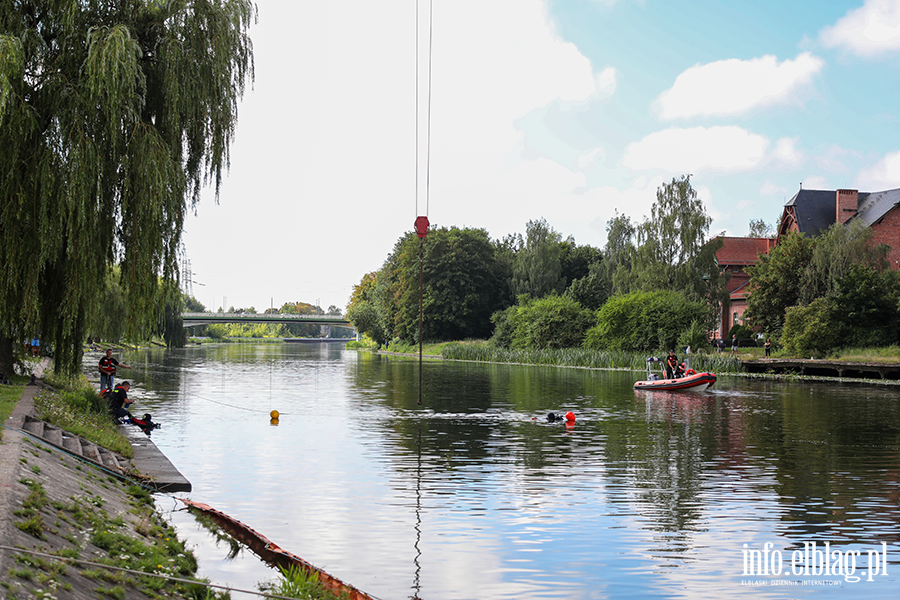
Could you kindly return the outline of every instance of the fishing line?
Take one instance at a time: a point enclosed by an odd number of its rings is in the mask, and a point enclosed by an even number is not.
[[[206,397],[199,394],[192,394],[190,398],[195,398],[219,405],[261,414],[269,414],[270,410],[256,409],[250,408],[243,406],[231,404]],[[141,375],[152,382],[159,384],[161,386],[166,387],[171,391],[178,391],[178,386],[165,382],[155,378],[143,371],[132,368],[132,370]],[[279,411],[279,414],[284,415],[291,414]],[[224,370],[223,377],[224,379]]]

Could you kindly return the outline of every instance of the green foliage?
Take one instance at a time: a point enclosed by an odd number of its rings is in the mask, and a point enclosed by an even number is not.
[[[773,248],[766,255],[761,255],[757,264],[747,268],[747,272],[751,275],[751,291],[747,301],[749,306],[743,316],[750,324],[771,332],[780,332],[783,326],[787,308],[798,304],[802,290],[802,275],[806,267],[810,263],[815,242],[799,233],[792,232],[782,236],[779,244]]]
[[[599,350],[646,351],[674,349],[682,335],[695,322],[704,322],[707,308],[703,302],[690,301],[680,293],[668,291],[638,292],[612,298],[597,312],[597,324],[588,331],[584,344],[586,349]]]
[[[382,345],[366,334],[363,334],[358,341],[353,340],[346,343],[345,348],[357,350],[376,350]]]
[[[722,245],[721,239],[706,240],[711,219],[690,183],[690,176],[684,176],[661,186],[657,191],[657,198],[651,209],[651,216],[634,228],[626,217],[618,216],[607,227],[616,234],[608,243],[607,253],[616,267],[613,277],[615,295],[622,295],[637,291],[670,290],[681,293],[692,300],[707,300],[721,295],[721,274],[715,260],[715,253]],[[629,238],[632,231],[636,239],[636,244]]]
[[[793,355],[805,357],[810,356],[822,356],[831,349],[839,346],[841,342],[839,320],[833,302],[828,298],[822,297],[817,299],[807,306],[792,306],[786,311],[785,322],[781,340],[786,352]]]
[[[751,219],[749,225],[749,230],[748,237],[755,238],[772,238],[775,234],[775,228],[771,225],[767,223],[762,219]]]
[[[310,570],[305,570],[293,565],[287,568],[280,567],[281,578],[274,583],[263,585],[264,591],[275,595],[302,600],[330,600],[339,598],[327,589],[319,580],[318,572]]]
[[[206,307],[193,296],[183,295],[182,298],[185,310],[185,311],[190,312],[206,312]]]
[[[837,283],[835,291],[832,295],[836,312],[840,315],[842,340],[840,346],[845,347],[872,347],[889,346],[898,342],[898,325],[900,325],[900,311],[898,311],[898,299],[900,299],[900,280],[896,271],[888,270],[879,271],[872,267],[857,264],[850,267]]]
[[[693,353],[705,352],[710,350],[710,341],[707,332],[707,327],[699,321],[693,321],[688,328],[683,331],[678,339],[677,348],[685,348],[690,347]]]
[[[446,359],[515,364],[550,365],[600,369],[629,369],[635,371],[646,371],[646,353],[605,350],[598,351],[581,348],[546,349],[512,349],[499,347],[493,344],[467,345],[449,344],[442,350],[442,357]],[[716,373],[741,372],[741,362],[732,360],[725,355],[713,354],[691,355],[692,368],[698,371],[707,371]]]
[[[141,0],[123,0],[116,2],[0,2],[0,224],[0,261],[5,271],[0,280],[0,327],[4,346],[37,330],[54,345],[56,370],[77,373],[93,305],[105,292],[109,266],[118,265],[127,312],[125,336],[143,336],[157,325],[166,294],[156,280],[177,281],[179,251],[185,211],[199,201],[202,184],[213,181],[218,192],[235,129],[238,102],[253,71],[252,46],[247,31],[257,12],[251,0],[188,0],[157,5]],[[5,362],[11,354],[0,350]]]
[[[745,316],[751,324],[779,333],[785,352],[802,356],[827,354],[837,348],[849,346],[883,346],[897,342],[899,318],[897,302],[900,292],[896,273],[887,269],[886,254],[887,246],[871,246],[872,230],[856,220],[846,224],[836,223],[817,238],[809,239],[795,232],[783,236],[781,243],[760,259],[760,263],[748,270],[753,278]]]
[[[526,225],[526,233],[525,244],[516,254],[513,266],[513,276],[511,282],[511,289],[516,296],[524,294],[539,298],[554,293],[563,293],[567,283],[562,272],[562,262],[563,244],[561,236],[542,218],[538,221],[529,221]]]
[[[14,523],[15,527],[32,536],[38,539],[45,540],[43,519],[41,513],[35,513],[20,521]]]
[[[119,433],[114,422],[109,416],[105,402],[85,382],[83,387],[56,391],[43,390],[35,396],[35,410],[40,418],[74,434],[82,437],[127,457],[133,456],[133,448],[126,438]]]
[[[530,301],[530,296],[524,295],[519,298],[518,304],[506,308],[493,314],[491,320],[494,326],[494,331],[490,342],[495,346],[505,348],[512,348],[516,325],[515,318],[520,306],[526,302]]]
[[[419,337],[420,279],[424,282],[422,297],[424,339],[439,340],[483,338],[490,334],[490,315],[501,306],[505,295],[503,282],[498,280],[498,266],[494,256],[494,248],[486,231],[482,229],[436,228],[429,231],[428,237],[421,241],[412,231],[400,238],[377,276],[375,289],[371,294],[382,333],[372,327],[367,331],[374,339],[378,333],[385,340],[397,338],[407,342],[417,342]],[[348,309],[356,318],[368,316]]]
[[[726,340],[731,340],[733,336],[739,339],[743,339],[755,337],[752,329],[746,325],[735,323],[728,332],[726,336]]]
[[[579,279],[574,278],[564,294],[590,310],[596,310],[605,303],[609,296],[610,280],[605,273],[607,269],[606,263],[600,262],[590,263],[587,275]]]
[[[586,278],[593,268],[601,267],[603,259],[603,252],[599,249],[587,245],[579,246],[575,244],[572,237],[561,243],[561,253],[560,257],[561,273],[567,287],[572,285],[575,280]]]
[[[351,321],[359,332],[375,342],[377,346],[384,345],[387,341],[384,329],[381,324],[375,305],[370,300],[359,300],[349,306],[347,312],[347,319]]]
[[[823,356],[841,347],[874,347],[889,346],[897,342],[900,317],[898,310],[898,298],[900,294],[897,275],[894,271],[878,271],[871,267],[856,264],[849,267],[847,271],[835,284],[834,293],[818,298],[806,306],[794,306],[787,310],[781,341],[788,353],[801,356]]]
[[[376,306],[376,291],[378,272],[372,272],[364,275],[359,284],[354,286],[347,306],[346,315],[347,319],[354,324],[358,332],[372,340],[379,346],[387,342],[386,332],[382,326]]]
[[[835,295],[843,277],[858,265],[866,265],[880,271],[889,267],[886,257],[889,247],[883,244],[873,247],[871,243],[873,230],[857,219],[844,224],[836,223],[814,239],[811,259],[808,264],[804,265],[802,289],[798,299],[801,304],[807,304],[820,297]]]
[[[583,341],[585,333],[594,321],[593,313],[568,297],[552,295],[535,300],[523,294],[517,305],[495,314],[494,321],[497,326],[495,330],[494,343],[518,349],[535,349],[579,347]]]

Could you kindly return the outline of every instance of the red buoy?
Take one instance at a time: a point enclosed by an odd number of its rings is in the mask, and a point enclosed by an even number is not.
[[[574,423],[575,421],[575,416],[573,412],[569,411],[570,412],[567,412],[565,416],[566,420],[570,423]]]

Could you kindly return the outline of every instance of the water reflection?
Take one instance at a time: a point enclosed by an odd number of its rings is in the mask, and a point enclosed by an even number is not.
[[[126,359],[140,371],[137,397],[164,426],[153,438],[194,484],[193,497],[228,512],[286,548],[360,588],[384,598],[659,597],[733,596],[775,597],[820,595],[893,597],[899,558],[900,422],[896,388],[721,378],[711,393],[691,394],[633,391],[633,373],[437,362],[425,363],[424,405],[418,406],[418,362],[322,346],[266,345],[226,345],[178,352],[148,351]],[[744,585],[743,567],[743,550],[770,542],[785,552],[814,540],[862,552],[887,542],[889,576],[833,587],[806,584],[792,589]],[[193,536],[205,572],[213,579],[251,586],[271,574],[252,559],[224,560],[200,533]],[[546,413],[572,410],[578,418],[573,428],[545,422]],[[281,412],[278,428],[268,424],[273,408]],[[190,530],[189,520],[176,514],[178,527]]]

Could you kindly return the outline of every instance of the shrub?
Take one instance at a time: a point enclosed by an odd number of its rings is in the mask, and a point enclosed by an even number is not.
[[[819,298],[807,306],[796,306],[788,309],[785,316],[785,323],[781,338],[781,342],[788,353],[800,356],[821,356],[840,345],[841,336],[840,329],[842,325],[837,321],[833,302],[827,298]]]
[[[597,312],[597,324],[588,331],[584,344],[587,349],[604,350],[643,351],[675,348],[683,332],[690,329],[692,322],[703,322],[706,308],[703,303],[689,301],[680,293],[668,291],[638,292],[612,298]]]
[[[494,342],[497,346],[521,349],[543,349],[580,347],[584,339],[585,333],[594,321],[593,313],[569,297],[554,294],[534,301],[527,295],[520,296],[518,304],[505,310],[495,313],[491,320],[495,323]]]

